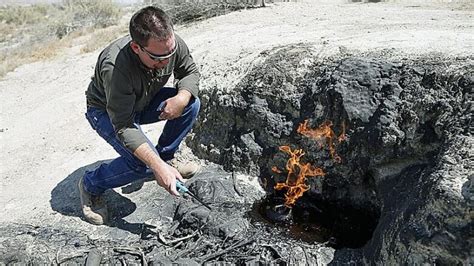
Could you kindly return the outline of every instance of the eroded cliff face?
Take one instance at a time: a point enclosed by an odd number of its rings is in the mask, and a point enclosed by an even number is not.
[[[303,161],[322,168],[326,173],[325,177],[307,178],[311,188],[301,200],[330,202],[336,206],[349,206],[370,212],[379,219],[372,238],[363,248],[336,251],[334,262],[356,257],[367,262],[419,263],[423,262],[468,263],[473,239],[468,230],[472,224],[473,160],[474,140],[472,136],[472,104],[474,80],[472,58],[427,58],[394,60],[368,54],[344,55],[321,59],[309,45],[291,45],[262,53],[259,60],[234,88],[228,88],[229,93],[210,89],[202,94],[203,109],[193,135],[187,142],[199,157],[221,164],[228,170],[242,171],[259,176],[263,187],[273,196],[284,192],[274,190],[275,183],[284,181],[285,175],[276,173],[270,169],[275,165],[283,170],[288,157],[277,149],[283,145],[305,150]],[[342,160],[337,163],[326,148],[322,148],[314,140],[297,133],[297,127],[306,120],[314,128],[326,121],[331,121],[335,132],[340,135],[345,129],[346,140],[336,144],[336,151]]]

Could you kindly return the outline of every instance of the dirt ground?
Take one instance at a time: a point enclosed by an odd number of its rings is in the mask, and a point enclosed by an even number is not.
[[[320,58],[353,50],[378,52],[397,58],[426,56],[433,57],[445,57],[472,56],[474,49],[474,9],[472,4],[329,3],[309,1],[270,4],[265,8],[240,11],[177,28],[177,33],[185,39],[202,73],[201,89],[219,88],[224,90],[246,71],[259,57],[261,51],[282,45],[298,43],[311,43],[320,53]],[[64,215],[53,208],[51,203],[58,200],[53,192],[65,179],[77,179],[85,170],[94,168],[102,161],[116,157],[115,151],[92,130],[84,117],[85,103],[85,92],[99,52],[80,54],[80,45],[66,50],[62,56],[53,60],[23,66],[8,74],[0,83],[1,106],[0,133],[1,156],[0,221],[3,225],[16,223],[37,225],[74,224],[93,234],[100,234],[98,227],[90,225],[75,215]],[[144,128],[151,138],[156,139],[163,124]],[[120,189],[116,191],[132,201],[140,197],[140,191],[124,195]],[[59,200],[66,201],[71,198],[64,194]],[[70,190],[76,189],[74,182],[69,182]],[[78,201],[69,203],[78,207]],[[149,182],[148,186],[157,186]]]

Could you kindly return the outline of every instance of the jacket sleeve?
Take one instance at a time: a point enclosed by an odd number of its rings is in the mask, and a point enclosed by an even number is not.
[[[199,84],[200,74],[196,65],[193,60],[193,59],[185,42],[177,35],[175,35],[176,40],[178,47],[177,54],[176,54],[174,71],[175,85],[178,90],[186,90],[190,92],[193,96],[197,98],[199,93]]]
[[[134,107],[136,98],[131,82],[131,78],[130,74],[123,71],[111,64],[103,66],[102,71],[103,83],[107,100],[106,109],[116,134],[120,140],[132,153],[142,144],[146,142],[146,138],[142,132],[134,125],[135,115]]]

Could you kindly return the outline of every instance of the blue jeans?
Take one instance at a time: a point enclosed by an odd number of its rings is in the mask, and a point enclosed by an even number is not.
[[[126,148],[118,138],[114,130],[109,117],[106,111],[102,109],[93,107],[88,107],[85,115],[93,129],[117,151],[120,156],[108,163],[103,164],[93,171],[87,171],[84,176],[84,184],[85,190],[94,195],[99,195],[108,189],[122,186],[132,182],[152,175],[151,170],[127,148]],[[157,150],[161,158],[166,161],[172,159],[181,142],[191,129],[197,117],[200,107],[200,101],[196,98],[192,98],[180,117],[167,121],[156,145]],[[157,109],[160,104],[167,99],[176,95],[178,90],[172,88],[162,88],[147,107],[143,111],[136,114],[135,119],[137,124],[148,124],[158,122],[160,113]]]

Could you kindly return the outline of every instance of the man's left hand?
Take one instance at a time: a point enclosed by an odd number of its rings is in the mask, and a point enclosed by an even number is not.
[[[166,103],[159,117],[160,119],[165,120],[171,120],[177,118],[181,116],[185,107],[186,107],[190,100],[192,96],[190,92],[186,90],[180,90],[176,96],[170,98],[165,101]]]

